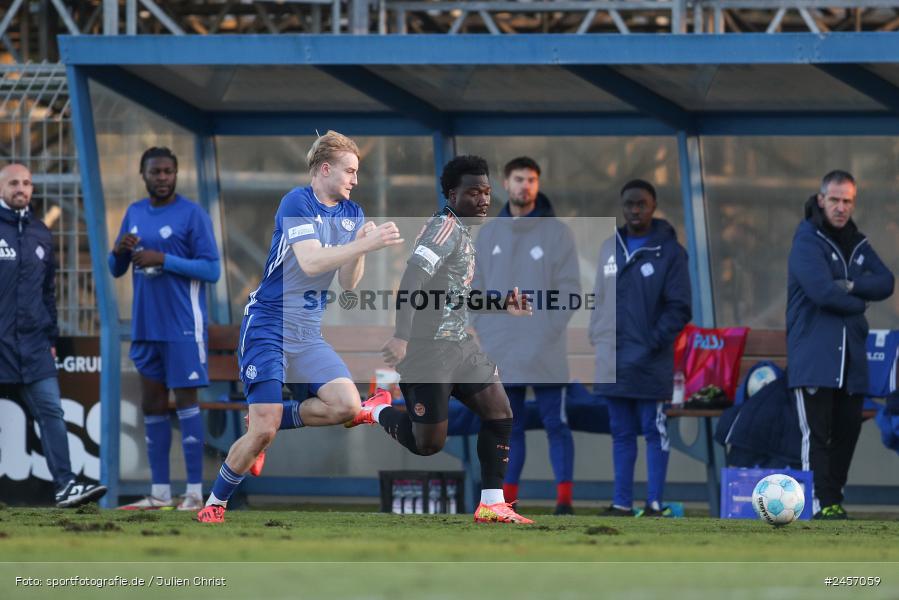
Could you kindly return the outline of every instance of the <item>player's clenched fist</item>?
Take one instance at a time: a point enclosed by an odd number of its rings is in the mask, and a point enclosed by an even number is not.
[[[363,239],[370,241],[371,246],[371,250],[377,250],[386,247],[403,243],[399,230],[394,222],[387,222],[377,226],[373,226],[364,234]],[[364,225],[363,230],[366,230]]]
[[[127,233],[119,239],[112,252],[117,255],[122,255],[132,251],[136,246],[140,238],[132,233]]]

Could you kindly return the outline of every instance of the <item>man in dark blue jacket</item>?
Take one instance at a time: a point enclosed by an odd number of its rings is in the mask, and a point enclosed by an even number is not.
[[[665,220],[652,218],[657,205],[655,187],[643,180],[632,180],[621,189],[624,224],[601,248],[595,289],[597,309],[591,314],[590,339],[596,350],[596,392],[608,398],[615,474],[614,501],[607,511],[612,516],[633,516],[633,481],[637,450],[637,433],[645,435],[647,450],[648,492],[646,506],[640,514],[662,517],[667,513],[662,501],[669,451],[664,403],[671,399],[673,390],[673,342],[691,318],[691,296],[686,251],[677,241],[674,228]]]
[[[38,219],[34,218],[29,208],[33,188],[31,172],[22,164],[9,164],[0,171],[0,297],[0,383],[17,391],[40,427],[42,448],[56,488],[56,506],[62,508],[74,507],[99,498],[105,494],[107,488],[76,478],[71,469],[66,427],[63,417],[55,360],[55,347],[58,334],[55,289],[55,265],[51,231]]]
[[[845,519],[847,515],[841,504],[853,453],[861,430],[863,398],[868,386],[866,343],[869,328],[864,313],[869,302],[887,299],[893,292],[894,278],[852,220],[857,191],[854,177],[845,171],[832,171],[823,177],[820,193],[809,198],[805,205],[805,217],[796,230],[788,262],[788,297],[786,315],[788,354],[788,382],[795,395],[802,437],[802,469],[814,471],[813,511],[816,518]]]
[[[483,227],[476,240],[477,266],[474,289],[510,290],[517,286],[530,292],[555,293],[559,301],[551,310],[538,308],[529,320],[503,315],[482,315],[472,311],[472,321],[484,349],[499,368],[513,411],[513,428],[510,443],[509,463],[504,482],[504,495],[508,503],[518,499],[518,486],[526,455],[525,436],[526,415],[525,400],[527,385],[532,386],[541,420],[548,438],[550,458],[557,486],[556,514],[572,514],[572,488],[574,452],[572,435],[567,423],[564,404],[564,391],[569,379],[566,330],[573,311],[567,310],[570,299],[580,293],[578,258],[572,231],[556,217],[549,200],[539,190],[540,166],[528,156],[512,159],[504,168],[504,187],[510,198],[497,217]]]

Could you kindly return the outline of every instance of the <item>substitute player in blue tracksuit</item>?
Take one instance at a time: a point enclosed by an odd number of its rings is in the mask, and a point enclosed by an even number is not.
[[[217,282],[220,274],[219,256],[209,216],[199,205],[176,193],[178,163],[176,157],[168,148],[152,147],[141,156],[140,171],[149,196],[132,204],[126,210],[114,248],[107,259],[113,277],[121,277],[132,267],[133,301],[130,357],[141,377],[142,401],[152,485],[150,495],[134,503],[120,507],[127,510],[159,509],[175,506],[170,487],[169,456],[172,434],[168,405],[169,389],[174,392],[187,474],[187,489],[177,508],[181,510],[196,510],[202,506],[203,423],[197,399],[197,388],[208,386],[207,353],[207,316],[205,284]]]
[[[633,516],[633,480],[637,449],[636,439],[639,432],[645,436],[647,451],[648,492],[643,515],[664,516],[662,499],[669,454],[669,448],[663,404],[671,399],[673,390],[673,345],[677,336],[691,318],[691,298],[686,251],[677,241],[675,230],[666,220],[652,218],[657,205],[655,188],[644,180],[632,180],[621,189],[621,197],[625,225],[601,247],[595,289],[596,309],[591,316],[590,339],[596,350],[596,392],[608,398],[615,478],[613,503],[608,510],[609,515]]]
[[[321,321],[327,292],[336,274],[343,289],[355,289],[363,275],[365,253],[404,242],[392,221],[378,226],[365,222],[362,207],[348,199],[356,184],[360,152],[354,140],[330,130],[314,142],[306,157],[313,181],[310,186],[293,189],[284,196],[276,214],[271,246],[260,286],[250,294],[240,331],[239,345],[240,373],[249,406],[248,432],[232,445],[204,508],[198,514],[199,522],[222,523],[228,499],[247,473],[271,443],[279,429],[332,425],[351,421],[362,408],[359,394],[347,366],[321,335]],[[307,384],[313,398],[282,402],[282,387],[285,382]]]
[[[567,356],[567,325],[574,313],[568,305],[580,292],[578,257],[572,233],[564,223],[557,219],[548,198],[539,191],[540,166],[530,157],[517,157],[504,166],[504,187],[510,199],[496,218],[483,226],[476,239],[477,267],[473,288],[477,290],[509,290],[517,285],[530,294],[555,295],[560,301],[550,309],[541,303],[530,319],[520,319],[507,315],[484,315],[475,311],[470,315],[484,350],[498,366],[513,412],[513,425],[508,466],[503,486],[506,502],[514,502],[518,497],[518,486],[526,456],[525,433],[526,418],[525,397],[528,385],[532,387],[541,419],[549,444],[549,454],[557,489],[556,514],[572,514],[574,444],[565,413],[564,395],[569,376]]]
[[[847,515],[842,506],[844,488],[861,427],[864,395],[869,387],[866,341],[869,328],[864,314],[869,302],[884,300],[894,293],[894,277],[852,220],[858,188],[851,173],[836,170],[822,178],[820,192],[805,201],[805,218],[796,229],[788,263],[788,298],[786,311],[788,383],[794,393],[802,437],[801,453],[803,469],[814,471],[813,514],[817,519],[846,519]]]

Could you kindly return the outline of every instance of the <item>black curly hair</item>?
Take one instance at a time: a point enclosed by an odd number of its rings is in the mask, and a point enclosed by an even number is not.
[[[151,147],[142,154],[140,161],[140,169],[139,171],[142,175],[147,161],[153,158],[168,158],[172,160],[177,172],[178,164],[176,155],[167,147]]]
[[[442,192],[445,198],[449,199],[449,192],[459,186],[464,175],[485,175],[489,177],[489,167],[487,162],[484,158],[474,155],[462,155],[454,158],[445,165],[440,178]]]

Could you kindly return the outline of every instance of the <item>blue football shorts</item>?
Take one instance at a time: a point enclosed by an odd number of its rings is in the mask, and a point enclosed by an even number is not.
[[[130,348],[129,356],[133,361],[138,372],[143,376],[164,383],[168,389],[203,387],[209,386],[206,342],[186,341],[133,341]]]

